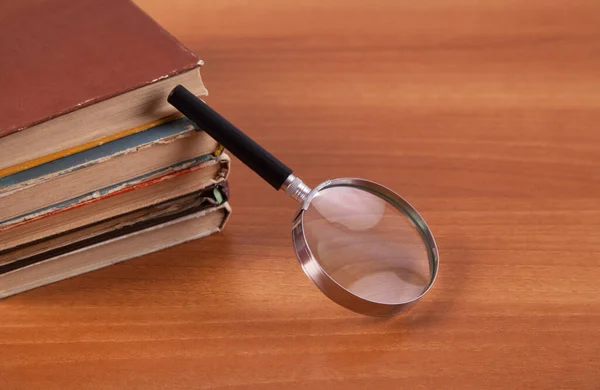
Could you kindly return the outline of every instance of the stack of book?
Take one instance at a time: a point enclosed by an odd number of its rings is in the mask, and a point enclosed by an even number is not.
[[[0,126],[0,298],[217,232],[222,229],[230,213],[227,186],[229,159],[218,144],[168,104],[167,95],[179,83],[200,96],[207,94],[199,73],[201,61],[133,4],[122,0],[56,0],[48,1],[0,2],[0,46],[3,50],[0,71],[2,82]]]

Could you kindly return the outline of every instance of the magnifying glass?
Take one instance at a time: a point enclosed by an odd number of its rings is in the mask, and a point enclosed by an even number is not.
[[[430,289],[437,275],[439,261],[437,248],[432,233],[421,216],[408,202],[388,188],[373,182],[356,178],[340,178],[326,181],[311,189],[286,166],[180,84],[172,90],[168,98],[169,102],[277,190],[282,190],[301,205],[292,222],[293,247],[304,272],[325,295],[338,304],[357,313],[374,316],[392,316],[412,306]]]

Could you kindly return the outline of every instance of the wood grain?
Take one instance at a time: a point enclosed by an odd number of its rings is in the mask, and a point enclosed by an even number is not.
[[[380,389],[493,389],[600,389],[600,4],[597,0],[565,2],[555,0],[505,1],[326,1],[226,0],[218,2],[139,0],[138,4],[205,60],[203,71],[211,105],[284,160],[311,186],[330,177],[357,176],[388,184],[419,208],[438,239],[441,259],[440,276],[434,288],[412,311],[388,321],[361,317],[332,304],[304,277],[290,246],[290,224],[295,208],[292,201],[274,191],[235,159],[231,176],[233,216],[224,233],[0,301],[0,388],[5,389],[125,388]]]

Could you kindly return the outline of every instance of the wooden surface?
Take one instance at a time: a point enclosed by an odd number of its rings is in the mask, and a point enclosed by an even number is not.
[[[142,7],[207,62],[202,73],[210,92],[210,103],[296,170],[311,186],[331,177],[360,176],[387,184],[416,205],[430,225],[440,246],[441,268],[435,288],[410,312],[387,321],[358,316],[331,303],[303,276],[290,245],[290,222],[296,207],[293,202],[268,187],[235,159],[231,179],[233,216],[224,233],[0,301],[0,387],[4,390],[26,388],[101,388],[406,389],[600,389],[600,4],[597,0],[566,2],[552,0],[487,2],[430,0],[424,1],[254,1],[138,0]]]

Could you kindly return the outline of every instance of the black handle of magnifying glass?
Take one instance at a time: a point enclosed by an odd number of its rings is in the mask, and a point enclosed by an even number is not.
[[[170,92],[167,100],[171,104],[223,146],[277,190],[279,190],[284,182],[291,174],[292,170],[251,139],[183,86],[179,85]]]

